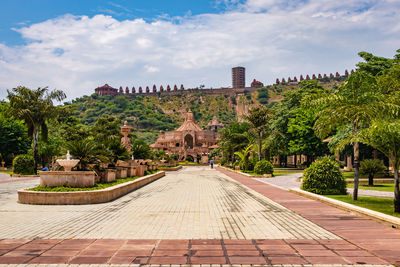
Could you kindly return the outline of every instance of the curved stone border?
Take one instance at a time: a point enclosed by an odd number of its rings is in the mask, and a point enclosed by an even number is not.
[[[27,177],[32,178],[38,178],[41,176],[39,175],[26,175],[16,174],[12,174],[11,177],[16,178],[29,178]]]
[[[158,169],[160,170],[167,171],[167,172],[170,171],[177,171],[183,168],[182,167],[181,165],[179,166],[168,168],[159,167]]]
[[[341,201],[316,194],[299,189],[293,188],[294,189],[289,189],[289,191],[305,197],[320,201],[340,209],[356,213],[367,217],[376,221],[382,222],[390,225],[397,228],[400,228],[400,218],[392,216],[379,212],[364,208],[352,204],[346,203]]]
[[[263,175],[253,175],[249,174],[239,171],[234,170],[226,167],[220,166],[219,167],[231,172],[240,174],[249,178],[274,178],[272,177],[267,177]]]
[[[29,204],[52,205],[69,205],[94,204],[108,202],[126,194],[158,179],[164,176],[166,172],[162,171],[157,173],[142,177],[135,180],[120,184],[107,188],[98,190],[88,191],[60,192],[45,192],[22,190],[18,191],[18,203]]]

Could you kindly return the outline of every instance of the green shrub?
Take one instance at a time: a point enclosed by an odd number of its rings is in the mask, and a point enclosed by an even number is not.
[[[301,189],[311,192],[319,194],[331,195],[346,194],[346,182],[340,170],[339,164],[334,160],[328,157],[324,157],[311,164],[309,168],[306,169],[303,176],[303,180],[302,184]]]
[[[273,166],[271,162],[266,160],[262,160],[258,162],[257,162],[254,168],[254,172],[261,175],[264,174],[273,174]]]
[[[226,158],[222,158],[220,162],[221,166],[226,166],[227,162],[227,159]]]
[[[239,161],[239,166],[240,170],[245,171],[253,171],[254,169],[254,164],[250,159],[246,159],[248,160]]]
[[[384,172],[386,169],[385,165],[380,160],[376,159],[367,159],[360,162],[360,173],[363,174],[367,174],[369,179],[369,185],[372,186],[373,186],[373,180],[374,176],[378,173]]]
[[[15,157],[13,161],[13,172],[17,174],[26,175],[30,175],[35,174],[34,171],[34,167],[35,163],[33,157],[30,155],[26,154],[22,154]]]

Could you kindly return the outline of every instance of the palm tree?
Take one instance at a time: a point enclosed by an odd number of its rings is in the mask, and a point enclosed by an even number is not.
[[[252,126],[253,130],[256,134],[257,136],[258,154],[258,160],[261,160],[261,153],[262,147],[261,143],[263,138],[263,136],[267,131],[269,129],[269,125],[268,125],[270,121],[273,116],[273,112],[268,108],[266,106],[260,105],[249,110],[249,114],[243,116],[245,120],[247,120]]]
[[[367,144],[371,146],[380,151],[388,157],[391,162],[393,167],[394,177],[394,209],[396,213],[400,213],[400,191],[399,187],[400,183],[399,171],[400,159],[400,120],[386,120],[374,122],[370,127],[366,129],[362,129],[358,134],[351,139],[351,141],[359,141]]]
[[[255,145],[251,144],[246,147],[246,148],[241,151],[240,151],[233,153],[239,157],[239,166],[242,166],[244,171],[246,171],[248,170],[249,160],[250,153],[254,146]]]
[[[37,171],[37,165],[39,161],[38,150],[38,139],[39,131],[41,128],[42,138],[46,142],[48,133],[47,126],[47,121],[58,116],[61,109],[53,104],[53,100],[61,101],[67,97],[64,92],[60,90],[54,90],[50,92],[47,87],[41,88],[34,90],[20,86],[19,87],[13,88],[12,91],[7,90],[10,103],[9,108],[9,112],[15,117],[24,120],[24,121],[28,128],[28,134],[33,137],[33,149],[35,164],[35,174]]]
[[[249,142],[248,136],[248,132],[251,127],[249,123],[245,122],[236,122],[229,125],[221,130],[221,138],[217,145],[219,145],[224,157],[228,161],[234,161],[234,152],[239,151],[247,146]]]
[[[73,157],[79,160],[78,169],[79,170],[87,170],[88,164],[91,163],[96,162],[96,158],[98,158],[99,154],[101,154],[99,150],[96,145],[96,142],[89,138],[85,138],[87,139],[75,140],[71,141],[67,143],[66,147],[70,152]]]
[[[365,72],[360,71],[356,71],[341,85],[335,93],[321,96],[316,99],[311,101],[311,106],[318,107],[322,107],[322,110],[316,115],[317,119],[314,125],[314,129],[317,136],[323,139],[333,132],[340,126],[351,125],[352,129],[351,136],[355,136],[361,127],[367,127],[373,120],[383,117],[388,114],[392,114],[395,106],[385,101],[385,97],[377,88],[377,84],[375,78],[371,75]],[[354,161],[353,165],[354,169],[354,184],[353,199],[357,201],[358,193],[359,171],[359,141],[354,141],[353,145]]]

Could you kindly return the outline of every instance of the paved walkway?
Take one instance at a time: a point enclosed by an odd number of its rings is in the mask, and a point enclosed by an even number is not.
[[[253,179],[221,170],[211,170],[206,167],[186,167],[180,171],[168,173],[165,177],[110,203],[94,205],[66,206],[46,206],[24,205],[16,203],[16,189],[32,186],[38,181],[26,181],[0,184],[0,264],[92,264],[96,266],[103,264],[256,264],[266,265],[293,264],[359,264],[380,265],[400,263],[400,231],[288,192]]]
[[[134,192],[109,203],[93,205],[48,206],[16,204],[17,197],[16,192],[17,188],[32,187],[38,181],[30,181],[18,183],[7,184],[1,187],[0,194],[0,225],[0,237],[7,238],[117,238],[140,239],[292,239],[300,238],[313,239],[337,239],[336,236],[299,216],[295,213],[223,174],[215,170],[211,170],[207,167],[186,167],[180,171],[167,173],[165,177]]]
[[[280,176],[276,176],[272,178],[255,178],[256,180],[269,184],[273,185],[286,190],[293,188],[300,188],[301,184],[300,180],[299,178],[303,176],[303,173],[294,173],[292,174],[284,175]]]
[[[0,181],[6,180],[10,180],[11,178],[11,177],[8,173],[0,172]]]

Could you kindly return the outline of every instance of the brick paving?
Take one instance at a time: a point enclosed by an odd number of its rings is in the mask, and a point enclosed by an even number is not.
[[[238,266],[281,266],[318,265],[345,266],[349,265],[380,266],[391,264],[400,264],[400,231],[288,192],[253,179],[219,169],[211,170],[206,167],[187,167],[180,171],[169,174],[165,177],[112,202],[98,205],[64,206],[43,206],[23,205],[16,203],[15,189],[34,185],[38,181],[25,181],[0,185],[0,262],[0,266],[63,266],[73,266],[77,264],[87,264],[91,266],[176,266],[180,265],[215,266],[233,265]]]
[[[337,239],[338,237],[295,213],[290,210],[221,173],[206,167],[186,167],[179,171],[168,173],[161,179],[116,200],[108,203],[93,205],[47,206],[18,204],[16,194],[17,188],[33,186],[38,181],[28,181],[19,183],[5,184],[0,187],[0,225],[0,238],[22,238],[26,239],[43,238],[50,239],[81,238],[98,239],[102,238],[141,239],[297,239]]]
[[[356,246],[393,264],[400,265],[400,231],[374,221],[335,208],[326,204],[299,196],[289,192],[267,184],[254,179],[250,179],[242,175],[218,168],[219,171],[242,183],[244,185],[266,196],[272,200],[293,211],[310,221],[314,223]],[[330,241],[326,239],[326,244],[331,248],[337,247],[337,245],[330,245]],[[361,260],[365,257],[360,254],[356,257]],[[342,252],[342,254],[348,254],[353,252]]]
[[[21,239],[2,239],[0,243],[0,264],[257,264],[267,265],[288,264],[360,264],[387,265],[388,262],[375,256],[369,252],[344,240],[305,240],[293,239],[267,240],[263,239],[239,240],[220,240],[216,239],[196,240],[149,240],[103,239],[72,239],[66,240],[50,239],[25,240]]]

